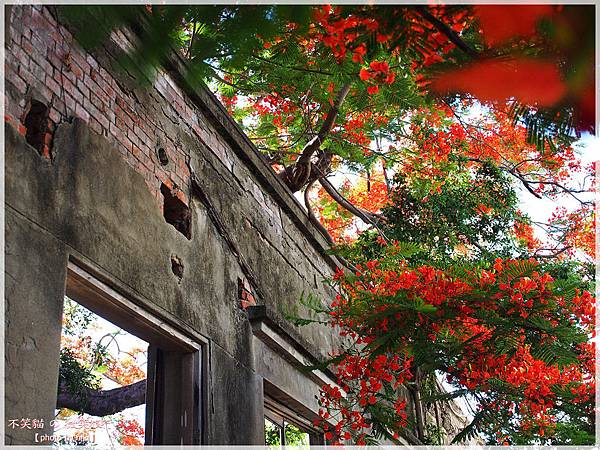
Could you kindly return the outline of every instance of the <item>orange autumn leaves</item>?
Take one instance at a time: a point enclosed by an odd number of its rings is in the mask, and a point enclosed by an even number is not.
[[[421,108],[413,113],[408,135],[389,146],[385,151],[384,159],[397,161],[393,168],[388,167],[388,179],[395,173],[402,174],[415,189],[422,191],[422,201],[427,202],[431,194],[439,191],[457,173],[476,169],[486,162],[496,165],[506,171],[512,171],[529,182],[534,195],[541,196],[557,200],[564,194],[556,185],[568,186],[573,183],[574,176],[583,169],[572,147],[567,145],[559,145],[553,150],[548,147],[541,149],[527,142],[527,134],[524,127],[513,124],[506,113],[491,110],[478,115],[471,114],[468,121],[457,121],[447,106],[434,109]],[[512,234],[521,248],[535,255],[558,251],[566,245],[579,249],[589,256],[593,254],[593,221],[589,215],[569,213],[569,223],[573,225],[564,236],[554,236],[536,235],[532,226],[526,218],[515,221]],[[377,163],[368,183],[366,174],[362,173],[354,184],[348,181],[341,186],[340,192],[353,204],[372,213],[380,213],[384,207],[390,204],[388,188],[381,167]],[[321,222],[337,242],[352,242],[365,226],[331,198],[322,188],[316,195],[315,209]],[[488,205],[481,204],[479,208],[481,216],[496,214]],[[553,217],[550,226],[565,229],[558,217]],[[510,175],[515,185],[522,186],[520,179]],[[572,255],[571,251],[559,253],[564,257]]]
[[[399,49],[396,42],[403,38],[407,40],[402,44],[414,50],[415,57],[410,68],[419,87],[429,86],[429,90],[442,94],[458,92],[473,95],[482,102],[515,99],[526,105],[549,108],[567,102],[575,104],[580,111],[578,125],[582,129],[593,129],[593,66],[588,54],[580,50],[574,39],[579,21],[577,14],[563,14],[563,7],[552,5],[483,5],[454,12],[441,6],[427,8],[428,13],[443,24],[459,39],[465,39],[461,34],[469,23],[471,28],[478,25],[482,50],[474,50],[474,61],[437,74],[427,73],[423,70],[436,63],[456,61],[456,46],[449,35],[441,32],[414,9],[402,10],[403,18],[409,25],[400,29],[390,20],[352,14],[345,16],[341,7],[325,6],[315,11],[315,23],[319,30],[313,37],[330,49],[339,63],[348,58],[361,65],[359,75],[370,95],[379,94],[381,85],[392,85],[397,75],[389,66],[395,64]],[[387,50],[391,59],[384,62],[380,56],[369,63],[367,58],[377,46]],[[551,23],[552,32],[541,32],[542,24]],[[427,45],[422,45],[423,36],[427,36]]]
[[[563,207],[557,209],[552,217],[552,221],[564,227],[561,238],[569,250],[568,253],[572,254],[577,250],[581,252],[591,261],[595,261],[596,236],[595,221],[595,212],[593,207],[587,205],[573,211],[569,211]]]
[[[142,446],[144,442],[145,429],[135,420],[124,419],[120,419],[117,423],[117,429],[120,434],[118,437],[118,441],[120,445],[127,446]]]
[[[125,386],[145,379],[146,375],[137,359],[145,354],[145,350],[138,348],[134,348],[128,351],[127,354],[117,359],[111,356],[104,358],[99,367],[95,367],[98,363],[97,347],[90,336],[75,338],[63,335],[61,338],[63,347],[67,348],[73,356],[84,366],[91,366],[100,371],[103,376],[121,386]]]
[[[395,8],[389,11],[389,17],[370,17],[374,10],[369,7],[360,8],[353,14],[345,15],[343,8],[324,5],[314,11],[315,33],[312,38],[328,47],[339,64],[350,58],[352,62],[363,65],[359,75],[361,80],[367,83],[367,92],[371,95],[378,94],[380,84],[392,85],[396,77],[396,73],[390,69],[389,62],[381,60],[375,60],[364,66],[366,56],[379,48],[385,48],[392,60],[396,61],[400,50],[399,42],[405,41],[402,45],[415,51],[411,71],[444,60],[444,56],[456,48],[454,44],[413,8]],[[457,32],[462,31],[471,19],[464,9],[456,11],[447,9],[442,5],[428,7],[434,14],[444,18],[450,28]],[[399,15],[403,16],[399,22]]]
[[[329,196],[322,186],[316,193],[317,201],[315,205],[320,221],[335,241],[341,241],[350,242],[354,240],[361,228],[357,218],[344,209]],[[362,209],[372,213],[379,213],[383,207],[390,203],[389,195],[382,171],[380,169],[372,173],[369,180],[365,177],[359,178],[357,182],[351,183],[347,180],[342,186],[340,191],[350,203]]]

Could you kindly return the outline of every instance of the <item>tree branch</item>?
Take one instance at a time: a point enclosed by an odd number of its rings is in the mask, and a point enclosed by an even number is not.
[[[334,245],[334,241],[333,239],[327,230],[321,223],[314,214],[314,213],[310,204],[309,197],[309,192],[313,185],[316,180],[309,182],[309,183],[305,189],[304,194],[304,202],[307,209],[308,215],[310,221],[323,235],[330,245]]]
[[[535,192],[533,188],[531,186],[528,180],[527,180],[522,176],[518,170],[517,170],[505,169],[514,176],[521,181],[524,186],[530,193],[536,197],[536,198],[541,199],[542,197],[539,193]]]
[[[311,163],[311,158],[314,153],[319,150],[326,137],[332,129],[336,118],[345,99],[349,92],[351,85],[350,83],[345,83],[336,96],[335,100],[329,110],[325,119],[316,135],[305,145],[297,162],[287,170],[281,173],[281,177],[288,187],[294,192],[302,188],[310,179]]]
[[[301,67],[287,66],[283,64],[278,63],[267,58],[261,57],[257,55],[250,55],[254,58],[269,64],[271,64],[287,69],[304,72],[308,73],[312,73],[329,76],[333,75],[333,73],[319,70]]]
[[[71,393],[62,381],[60,385],[57,398],[56,408],[65,408],[95,416],[101,417],[117,413],[125,409],[144,404],[146,400],[146,379],[141,381],[125,386],[109,390],[94,390],[86,387],[80,395]]]
[[[536,258],[556,258],[565,252],[571,249],[573,247],[571,246],[564,246],[566,247],[552,249],[542,248],[538,249],[535,251],[533,256]],[[539,254],[540,251],[549,251],[552,253],[546,254]]]
[[[453,43],[465,53],[475,59],[477,59],[481,56],[479,52],[471,47],[453,30],[447,25],[434,16],[423,6],[416,6],[415,9],[422,17],[433,25]]]
[[[195,19],[194,18],[193,24],[192,35],[189,44],[186,54],[186,58],[189,59],[190,59],[192,47],[193,47],[194,39],[195,39],[196,29],[197,24]]]
[[[338,204],[351,213],[362,220],[364,222],[375,227],[379,233],[386,241],[388,240],[382,230],[379,228],[376,215],[354,205],[341,195],[331,183],[324,176],[318,179],[320,183],[325,190]]]

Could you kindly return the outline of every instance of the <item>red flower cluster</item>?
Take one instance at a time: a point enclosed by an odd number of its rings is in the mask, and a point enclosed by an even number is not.
[[[533,260],[497,260],[492,268],[464,270],[459,275],[427,266],[411,268],[394,256],[399,249],[390,245],[387,256],[358,265],[354,275],[339,271],[333,279],[341,292],[329,308],[329,320],[351,344],[340,355],[335,366],[338,386],[324,386],[321,393],[321,424],[335,443],[350,440],[360,444],[366,442],[373,427],[383,426],[391,432],[398,432],[407,422],[405,404],[406,394],[401,385],[414,376],[413,355],[416,351],[427,353],[428,362],[447,374],[449,382],[484,396],[489,395],[490,400],[485,406],[503,413],[509,411],[513,421],[523,430],[534,431],[542,436],[552,432],[556,420],[555,405],[570,402],[592,410],[594,397],[593,344],[583,343],[576,344],[577,362],[559,365],[541,356],[545,348],[554,346],[558,338],[550,330],[559,327],[570,327],[583,339],[592,334],[595,299],[587,292],[575,291],[573,298],[547,274],[541,273],[539,264]],[[447,352],[448,348],[460,348],[459,352]],[[508,345],[511,351],[497,351]]]
[[[352,15],[344,16],[342,7],[333,8],[328,4],[314,10],[314,21],[319,27],[320,31],[315,34],[315,39],[330,48],[338,62],[343,62],[350,53],[354,63],[362,64],[369,49],[368,45],[373,41],[387,49],[391,55],[398,51],[399,45],[414,49],[417,55],[412,66],[413,71],[444,60],[444,56],[454,49],[455,45],[442,33],[412,8],[397,7],[392,10],[390,17],[374,19],[371,8],[365,7],[363,16],[358,12]],[[449,10],[442,6],[432,6],[428,8],[432,14],[440,19],[456,32],[462,31],[470,18],[465,9],[459,11]],[[394,80],[395,73],[387,73],[385,77],[386,83],[391,84]],[[373,94],[378,91],[378,85],[371,85],[368,93]],[[360,74],[364,82],[366,73],[362,69]],[[403,22],[408,23],[408,27],[398,25]]]
[[[142,446],[145,432],[143,427],[134,419],[120,419],[115,427],[120,434],[118,440],[121,445],[128,446]]]
[[[395,79],[395,72],[390,72],[389,63],[382,61],[372,61],[370,64],[368,69],[362,68],[359,74],[360,79],[364,81],[369,80],[374,83],[366,89],[370,94],[374,94],[378,92],[378,83],[392,84]]]

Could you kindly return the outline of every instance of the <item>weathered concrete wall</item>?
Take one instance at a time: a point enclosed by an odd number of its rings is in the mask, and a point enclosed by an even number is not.
[[[218,215],[256,276],[255,291],[264,293],[257,303],[265,304],[271,317],[307,355],[322,356],[335,347],[335,336],[327,329],[315,326],[297,329],[284,320],[284,311],[306,291],[326,298],[331,295],[321,280],[331,275],[336,262],[324,253],[325,241],[310,225],[304,212],[210,93],[203,89],[193,92],[175,82],[177,72],[161,74],[153,85],[145,88],[117,67],[118,44],[111,44],[91,55],[78,48],[67,29],[59,26],[48,8],[37,6],[12,6],[9,19],[6,66],[5,167],[6,205],[6,418],[32,417],[50,419],[53,415],[57,386],[60,328],[67,262],[70,257],[87,262],[143,299],[149,309],[170,314],[210,341],[207,444],[263,444],[263,375],[283,390],[312,399],[316,385],[303,374],[295,374],[293,385],[286,379],[293,367],[271,354],[268,368],[260,357],[267,351],[255,343],[246,313],[240,306],[237,281],[248,277],[202,203],[189,194],[189,159]],[[191,239],[187,239],[163,218],[162,183],[191,208]],[[27,143],[25,117],[32,99],[49,107],[49,119],[43,145],[37,148]],[[7,443],[24,444],[33,442],[30,430],[7,429]],[[171,270],[172,254],[180,259],[184,268],[181,280]],[[155,153],[159,146],[166,149],[170,162],[163,166]]]

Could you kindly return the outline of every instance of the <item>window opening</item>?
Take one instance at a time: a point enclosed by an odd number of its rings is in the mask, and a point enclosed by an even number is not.
[[[54,425],[54,442],[61,444],[96,445],[108,448],[118,445],[143,445],[146,409],[146,390],[148,343],[104,319],[66,296],[64,302],[60,357],[59,390]]]
[[[178,324],[176,319],[155,316],[143,307],[141,298],[135,303],[73,263],[69,261],[63,320],[60,373],[61,385],[57,397],[56,433],[52,436],[54,442],[79,445],[96,445],[100,448],[116,448],[129,445],[202,445],[202,417],[203,379],[202,346],[206,341],[200,336],[189,336],[184,324]]]
[[[285,446],[295,446],[301,448],[308,449],[310,445],[321,445],[323,442],[321,433],[310,426],[308,420],[285,407],[284,405],[278,404],[271,399],[266,399],[265,404],[265,416],[264,420],[265,432],[265,444],[270,447]]]

